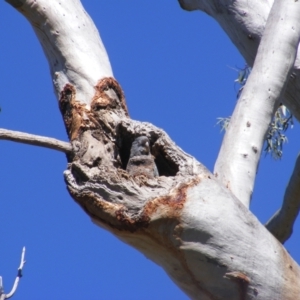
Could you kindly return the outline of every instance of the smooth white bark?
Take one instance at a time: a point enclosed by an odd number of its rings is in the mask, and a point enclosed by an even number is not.
[[[263,33],[270,10],[273,4],[273,0],[257,1],[253,1],[243,0],[235,1],[219,0],[217,3],[212,0],[179,0],[180,5],[187,10],[200,10],[206,13],[215,19],[220,25],[245,59],[248,65],[252,67],[255,59],[259,43]],[[294,68],[283,99],[284,104],[287,106],[295,117],[300,121],[300,54],[298,49],[298,52]]]
[[[28,20],[31,24],[41,44],[49,64],[52,79],[57,98],[59,99],[60,93],[65,85],[69,83],[76,87],[78,101],[89,104],[95,92],[94,87],[98,81],[105,77],[112,77],[113,75],[110,63],[106,51],[99,35],[99,33],[89,15],[87,14],[79,0],[48,1],[46,0],[5,0],[10,4],[20,11]]]
[[[274,113],[284,93],[289,77],[289,75],[294,64],[300,37],[300,25],[299,21],[300,11],[300,6],[298,2],[292,1],[276,0],[271,10],[252,70],[231,118],[229,126],[224,137],[217,161],[215,165],[214,173],[237,197],[247,207],[249,207],[254,185],[258,165],[266,134]]]

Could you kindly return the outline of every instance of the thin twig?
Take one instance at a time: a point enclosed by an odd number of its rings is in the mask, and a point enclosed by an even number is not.
[[[18,269],[17,277],[16,278],[12,289],[11,292],[6,295],[5,299],[8,299],[13,296],[18,286],[19,281],[22,276],[22,270],[26,261],[25,260],[25,247],[23,247],[21,256],[21,260],[20,265]]]
[[[1,290],[0,292],[3,294],[0,294],[0,300],[8,299],[12,297],[16,291],[21,277],[22,277],[22,270],[26,261],[25,260],[25,247],[23,247],[21,256],[21,260],[20,265],[18,269],[17,277],[16,278],[13,286],[11,291],[8,294],[4,294],[2,283],[2,279],[0,276],[0,286]]]
[[[272,217],[265,225],[268,230],[283,244],[291,235],[293,231],[293,226],[296,219],[299,213],[300,207],[300,153],[297,158],[293,172],[286,189],[282,206]]]
[[[4,300],[5,298],[4,290],[2,278],[0,275],[0,300]]]
[[[15,131],[3,129],[0,129],[0,140],[8,140],[27,144],[32,145],[44,147],[59,151],[66,153],[68,153],[72,151],[72,147],[70,143],[62,141],[52,138],[36,135]]]

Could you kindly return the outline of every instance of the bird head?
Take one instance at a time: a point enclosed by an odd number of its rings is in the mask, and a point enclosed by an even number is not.
[[[136,138],[135,139],[132,144],[130,154],[130,158],[135,156],[146,155],[150,155],[150,146],[149,139],[145,136],[140,136]]]

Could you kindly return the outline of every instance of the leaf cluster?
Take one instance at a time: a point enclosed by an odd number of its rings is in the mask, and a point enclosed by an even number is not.
[[[273,158],[277,160],[282,158],[283,153],[283,145],[288,141],[287,137],[285,133],[289,127],[293,129],[293,116],[287,108],[282,104],[280,104],[274,115],[265,139],[266,146],[264,150],[266,154],[270,154]],[[245,67],[237,70],[238,72],[238,77],[234,81],[241,86],[237,93],[237,98],[239,97],[246,83],[252,69],[246,64]],[[230,123],[231,117],[219,117],[217,123],[221,128],[221,132],[226,131]]]
[[[283,152],[283,145],[288,141],[287,137],[285,133],[289,127],[293,128],[294,123],[293,122],[293,117],[289,110],[282,104],[278,108],[275,113],[272,121],[267,132],[265,140],[266,146],[264,150],[267,154],[271,154],[274,159],[281,159]]]

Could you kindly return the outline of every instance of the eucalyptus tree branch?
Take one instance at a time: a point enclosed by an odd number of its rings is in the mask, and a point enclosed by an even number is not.
[[[61,141],[56,139],[37,135],[30,134],[22,132],[15,131],[3,129],[0,129],[0,140],[7,140],[26,144],[48,148],[62,152],[67,153],[71,152],[72,150],[72,145],[68,142]]]
[[[293,231],[293,226],[299,213],[300,207],[300,155],[298,155],[293,172],[290,179],[287,187],[285,193],[282,206],[265,225],[268,230],[282,243],[289,239]]]
[[[259,46],[253,68],[251,72],[233,113],[220,150],[215,166],[214,173],[221,180],[225,186],[229,188],[246,207],[249,207],[252,194],[258,166],[266,134],[275,111],[285,91],[289,78],[290,73],[294,64],[300,37],[300,25],[299,21],[300,9],[298,2],[293,1],[275,0],[274,4],[271,10],[261,42]]]
[[[50,67],[50,71],[57,98],[60,98],[60,93],[66,84],[71,84],[76,87],[77,100],[88,104],[95,92],[94,87],[101,78],[113,76],[111,66],[105,49],[100,38],[99,33],[89,15],[87,14],[79,0],[67,1],[40,1],[18,0],[4,0],[19,11],[31,24],[35,32],[47,58]]]
[[[212,0],[178,0],[182,8],[189,11],[196,10],[201,10],[216,20],[223,29],[244,58],[249,66],[252,67],[254,62],[259,44],[265,28],[269,13],[274,1],[273,0],[257,1],[242,0],[229,2],[226,0],[219,0],[216,6],[216,2]],[[297,119],[300,120],[300,51],[298,51],[297,57],[295,63],[286,91],[282,100],[283,102]],[[293,1],[297,3],[299,1]]]
[[[17,275],[13,286],[11,291],[7,294],[4,294],[3,289],[2,283],[2,279],[0,276],[0,293],[3,292],[0,295],[0,300],[8,299],[12,297],[16,291],[21,277],[22,277],[22,272],[24,265],[26,261],[25,260],[25,248],[24,246],[22,250],[21,259],[20,266],[19,266]]]

